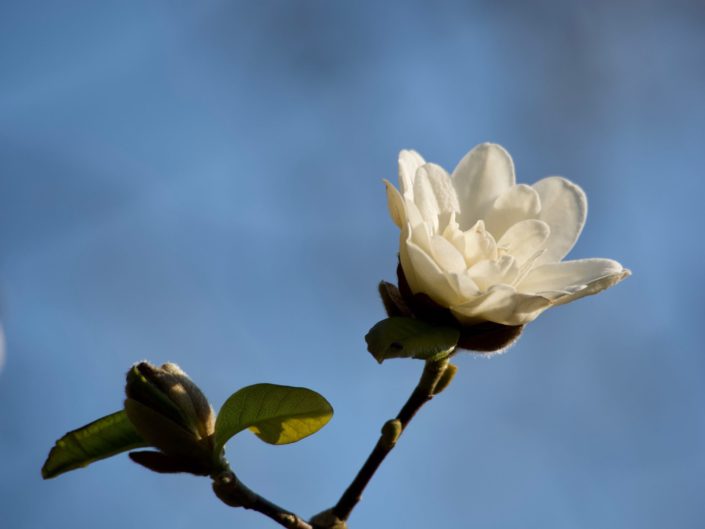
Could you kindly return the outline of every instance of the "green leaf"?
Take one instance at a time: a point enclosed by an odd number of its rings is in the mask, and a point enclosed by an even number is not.
[[[368,350],[379,363],[390,358],[413,358],[426,360],[433,359],[440,359],[452,353],[455,348],[460,337],[459,330],[451,327],[435,326],[417,319],[402,317],[392,317],[381,321],[372,327],[365,337],[368,346]]]
[[[330,420],[334,410],[324,397],[310,389],[262,383],[243,388],[236,392],[224,403],[217,417],[215,428],[215,451],[217,455],[229,439],[244,429],[249,429],[265,442],[277,445],[296,442],[316,432]]]
[[[56,442],[41,470],[44,479],[49,479],[69,471],[86,466],[95,461],[106,458],[131,449],[147,446],[147,444],[137,433],[130,422],[125,412],[121,410],[68,433]]]

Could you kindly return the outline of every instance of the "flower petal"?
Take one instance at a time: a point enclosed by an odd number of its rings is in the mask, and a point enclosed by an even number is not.
[[[428,180],[433,190],[436,200],[437,205],[441,213],[446,212],[459,212],[460,210],[458,199],[456,192],[450,177],[444,169],[438,165],[430,163],[426,163],[417,170],[417,179],[420,174],[424,174]]]
[[[467,264],[466,247],[466,235],[460,230],[455,218],[455,212],[448,213],[444,213],[439,216],[439,233],[447,240],[452,243],[455,247],[465,259]]]
[[[480,294],[480,289],[470,277],[466,270],[459,273],[454,273],[446,274],[452,286],[462,300],[466,300]]]
[[[497,256],[497,249],[495,240],[489,232],[485,228],[483,220],[478,220],[476,224],[464,233],[464,252],[466,263],[470,266],[484,259],[494,260]]]
[[[431,253],[433,258],[440,267],[447,272],[455,273],[464,272],[467,268],[464,257],[452,243],[439,235],[434,235],[431,239]]]
[[[554,299],[553,304],[562,304],[584,296],[594,294],[612,286],[630,275],[630,271],[623,268],[621,264],[613,260],[593,258],[545,264],[538,266],[532,270],[518,286],[520,292],[541,294],[546,291],[547,296]],[[559,291],[565,295],[558,295]]]
[[[484,321],[490,321],[507,325],[521,325],[529,322],[536,318],[541,312],[550,306],[550,301],[544,297],[519,293],[512,287],[507,285],[494,285],[485,293],[461,305],[451,307],[451,311],[460,322],[466,325],[474,324]]]
[[[405,243],[409,264],[413,273],[407,275],[407,267],[402,263],[403,268],[411,289],[415,293],[425,293],[437,303],[443,306],[450,306],[459,302],[459,297],[444,273],[431,257],[412,241],[408,241]]]
[[[444,211],[439,214],[438,221],[438,233],[442,235],[450,240],[453,237],[447,237],[446,234],[451,234],[458,233],[463,234],[459,230],[455,217],[456,213],[452,211]]]
[[[497,284],[512,284],[518,275],[519,269],[514,258],[509,255],[504,255],[496,260],[484,260],[477,263],[468,269],[468,274],[478,286],[482,290],[486,290]]]
[[[412,242],[429,255],[432,253],[431,246],[431,238],[432,236],[429,227],[424,223],[420,223],[410,228],[410,237],[407,239]]]
[[[587,296],[596,294],[615,285],[631,275],[631,271],[627,269],[623,269],[621,273],[617,273],[594,280],[585,285],[581,288],[575,291],[569,292],[567,295],[559,297],[553,301],[553,305],[561,305]]]
[[[404,208],[406,217],[406,221],[413,227],[417,226],[424,223],[424,219],[415,203],[411,200],[404,198]]]
[[[512,284],[513,286],[519,285],[528,274],[535,266],[535,262],[541,257],[546,250],[545,249],[538,250],[527,259],[524,263],[519,266],[518,272]]]
[[[399,253],[399,260],[407,282],[412,290],[414,292],[414,285],[419,285],[408,251],[408,243],[412,236],[411,227],[408,223],[401,231]]]
[[[541,201],[537,192],[530,186],[524,184],[520,184],[511,187],[498,196],[485,215],[485,223],[488,230],[496,239],[501,238],[504,233],[513,225],[520,221],[537,217],[541,210]]]
[[[579,186],[561,177],[549,177],[541,180],[533,185],[541,200],[541,211],[538,218],[549,225],[551,233],[546,245],[547,251],[539,260],[538,264],[557,262],[564,258],[572,248],[577,240],[584,226],[587,214],[587,200],[584,192]]]
[[[419,167],[423,165],[425,161],[422,156],[415,151],[411,150],[402,150],[399,154],[398,165],[399,163],[399,177],[400,191],[405,198],[413,199],[413,187],[416,173]]]
[[[485,212],[493,203],[496,197],[515,184],[514,166],[511,157],[500,145],[485,143],[474,147],[459,163],[454,170],[451,177],[461,209],[458,221],[462,230],[466,230],[484,217]]]
[[[437,199],[429,178],[428,172],[421,168],[418,168],[413,185],[413,199],[426,223],[434,227],[435,232],[438,225],[438,218],[440,211]]]
[[[391,218],[396,225],[401,229],[406,222],[406,214],[403,199],[399,191],[385,178],[384,183],[386,187],[387,203]]]
[[[497,244],[515,258],[520,266],[541,249],[548,238],[550,234],[550,229],[547,223],[540,220],[532,219],[528,219],[516,223],[509,228],[500,239]]]

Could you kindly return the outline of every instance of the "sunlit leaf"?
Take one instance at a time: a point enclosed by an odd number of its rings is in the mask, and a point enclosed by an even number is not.
[[[230,438],[244,429],[249,429],[265,442],[278,445],[292,443],[313,434],[325,425],[333,416],[333,409],[326,399],[311,389],[262,383],[243,388],[236,392],[225,402],[218,415],[215,428],[216,452],[218,453]]]
[[[381,363],[386,359],[395,358],[439,359],[453,352],[460,337],[460,332],[453,327],[435,326],[417,319],[402,317],[392,317],[381,321],[371,328],[365,338],[369,351],[377,361]]]
[[[69,471],[86,466],[93,462],[136,448],[147,446],[146,442],[139,436],[128,419],[126,413],[121,410],[68,433],[58,440],[52,449],[42,469],[42,475],[44,479],[52,478]]]

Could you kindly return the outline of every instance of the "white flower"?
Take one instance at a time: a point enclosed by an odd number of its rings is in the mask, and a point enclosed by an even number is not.
[[[470,325],[486,321],[509,325],[523,325],[533,320],[547,308],[600,292],[627,277],[631,273],[614,260],[598,258],[562,261],[578,238],[586,219],[587,201],[582,189],[562,177],[547,177],[532,185],[515,184],[514,166],[510,155],[499,145],[485,143],[474,148],[462,159],[451,175],[438,165],[427,163],[417,152],[405,150],[399,156],[399,191],[386,180],[388,203],[391,217],[401,230],[400,263],[413,294],[424,293],[441,306],[448,308],[461,324]]]

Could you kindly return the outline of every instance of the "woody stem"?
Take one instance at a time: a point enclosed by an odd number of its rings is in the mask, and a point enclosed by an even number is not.
[[[395,419],[388,421],[382,429],[382,433],[377,443],[356,476],[333,508],[332,512],[340,521],[346,521],[355,507],[361,499],[364,490],[382,463],[395,446],[398,438],[421,407],[433,398],[437,386],[448,365],[448,358],[441,360],[427,361],[419,381],[417,385]]]

